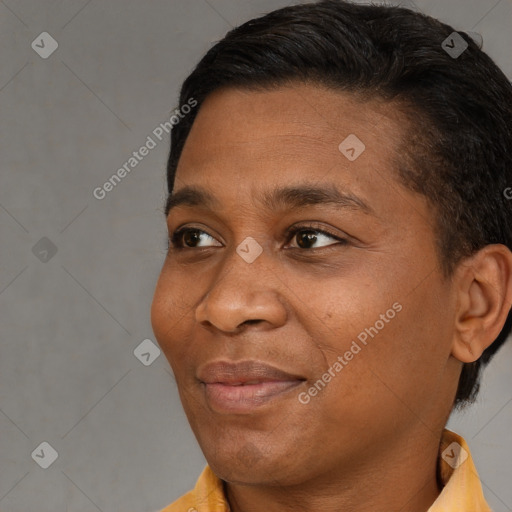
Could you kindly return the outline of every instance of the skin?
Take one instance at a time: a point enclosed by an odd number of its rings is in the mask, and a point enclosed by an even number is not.
[[[506,246],[491,245],[459,265],[450,280],[442,276],[435,244],[433,210],[425,198],[403,187],[394,172],[404,134],[410,129],[392,104],[375,101],[361,103],[349,94],[312,85],[297,84],[268,91],[225,89],[211,94],[201,106],[178,165],[174,193],[190,185],[201,186],[217,198],[218,204],[212,210],[199,205],[173,207],[167,219],[169,234],[184,226],[202,230],[198,240],[182,251],[170,246],[155,292],[151,314],[154,333],[173,370],[187,417],[211,468],[222,480],[233,512],[265,511],[426,511],[440,492],[435,478],[440,438],[455,396],[462,361],[474,361],[497,336],[510,308],[512,256]],[[218,412],[207,399],[196,372],[209,361],[238,361],[250,359],[262,361],[305,379],[297,387],[245,413]],[[330,185],[360,198],[372,210],[329,204],[313,204],[295,210],[285,203],[272,210],[259,200],[264,191],[295,185]],[[349,348],[360,333],[374,324],[397,302],[402,308],[307,405],[298,400]],[[337,147],[350,134],[356,134],[367,147],[355,161],[349,161]],[[235,251],[246,237],[255,238],[263,251],[251,264]],[[317,239],[303,245],[304,230],[287,240],[286,228],[300,224],[308,234],[311,224],[347,242],[316,232]]]

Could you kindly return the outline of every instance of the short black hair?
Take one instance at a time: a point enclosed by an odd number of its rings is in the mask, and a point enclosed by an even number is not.
[[[512,84],[493,61],[467,33],[459,31],[455,36],[466,49],[458,56],[450,55],[442,43],[447,39],[449,48],[455,46],[452,27],[424,14],[398,6],[353,4],[343,0],[325,0],[285,7],[249,21],[230,31],[208,51],[182,85],[179,101],[182,106],[193,97],[199,105],[172,128],[167,172],[168,195],[172,194],[178,161],[198,110],[208,95],[221,88],[234,87],[251,90],[271,90],[281,86],[299,83],[313,84],[351,93],[364,101],[376,98],[394,102],[410,123],[410,131],[399,137],[396,167],[401,182],[410,189],[423,194],[432,206],[440,265],[446,277],[451,275],[457,263],[489,244],[500,243],[512,248],[512,203],[503,193],[512,183]],[[476,362],[463,364],[454,404],[457,409],[474,401],[479,389],[480,372],[507,338],[512,325],[511,312],[497,338]]]

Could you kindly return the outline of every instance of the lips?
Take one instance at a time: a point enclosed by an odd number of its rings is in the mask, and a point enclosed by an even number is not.
[[[248,360],[237,362],[222,361],[210,363],[199,369],[198,378],[204,386],[206,400],[209,406],[216,412],[233,413],[246,413],[253,412],[258,407],[280,398],[286,393],[299,385],[306,379],[298,375],[293,374],[259,361]]]

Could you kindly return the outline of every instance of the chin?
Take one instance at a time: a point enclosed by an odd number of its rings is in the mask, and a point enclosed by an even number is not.
[[[273,447],[268,442],[268,434],[263,434],[267,439],[266,444],[264,438],[250,440],[250,435],[244,437],[232,437],[230,442],[224,440],[211,445],[211,449],[201,447],[210,467],[217,476],[226,482],[237,485],[292,485],[301,482],[300,475],[300,468],[295,467],[299,462],[296,455],[301,452],[297,448],[297,442],[290,443],[288,449],[283,443],[283,439],[279,440],[279,445]],[[238,438],[238,442],[232,441]]]

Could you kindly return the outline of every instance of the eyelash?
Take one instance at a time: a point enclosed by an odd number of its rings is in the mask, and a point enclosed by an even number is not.
[[[286,242],[289,243],[294,237],[298,233],[302,231],[310,231],[321,234],[338,241],[340,245],[348,245],[348,239],[346,238],[340,237],[323,229],[319,229],[316,225],[301,225],[299,226],[293,226],[286,231],[285,236]],[[197,248],[184,246],[182,242],[182,235],[191,231],[203,233],[213,238],[210,234],[205,231],[198,228],[184,227],[176,230],[167,240],[167,249],[183,250],[204,249],[209,247],[201,247]],[[324,249],[338,244],[331,244],[327,246],[316,248],[317,249]],[[303,249],[301,250],[314,250],[315,248],[311,249]],[[302,249],[300,247],[296,247],[295,249]]]

